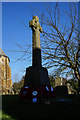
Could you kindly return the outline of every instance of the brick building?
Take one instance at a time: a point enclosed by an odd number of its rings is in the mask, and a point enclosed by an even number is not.
[[[11,75],[11,69],[9,65],[10,60],[8,56],[3,52],[1,48],[0,49],[0,94],[6,93],[4,94],[9,93],[10,93],[12,88],[12,84]]]

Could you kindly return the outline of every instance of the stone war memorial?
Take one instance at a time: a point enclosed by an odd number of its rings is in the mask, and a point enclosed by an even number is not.
[[[33,16],[33,20],[29,22],[29,26],[31,27],[33,35],[33,39],[32,52],[33,52],[32,55],[32,66],[26,69],[26,73],[24,87],[27,86],[31,87],[45,85],[50,85],[49,78],[48,77],[48,73],[46,68],[42,67],[41,53],[40,40],[40,33],[42,32],[42,28],[39,23],[39,18],[37,16]]]
[[[40,40],[40,33],[42,33],[42,28],[39,23],[39,18],[37,16],[33,16],[33,17],[32,21],[29,22],[29,26],[32,30],[32,66],[31,66],[27,68],[26,67],[26,72],[24,81],[24,85],[20,92],[20,95],[19,93],[20,98],[34,98],[39,97],[37,98],[44,97],[51,97],[53,95],[53,91],[54,91],[52,87],[51,85],[50,87],[50,81],[48,76],[48,72],[46,68],[42,67],[41,51]]]

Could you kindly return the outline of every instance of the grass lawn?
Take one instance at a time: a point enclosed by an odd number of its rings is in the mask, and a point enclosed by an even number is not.
[[[46,119],[50,118],[48,119],[53,118],[54,120],[54,118],[58,119],[59,118],[68,118],[66,119],[71,118],[79,118],[80,114],[79,116],[80,110],[80,97],[74,96],[76,97],[70,97],[68,98],[72,99],[72,104],[62,105],[64,104],[57,104],[55,103],[51,105],[37,104],[27,103],[29,102],[24,101],[20,101],[18,97],[18,95],[3,95],[2,98],[2,119],[0,120],[25,120],[33,118],[34,120],[34,118],[39,119],[44,119],[48,118]]]

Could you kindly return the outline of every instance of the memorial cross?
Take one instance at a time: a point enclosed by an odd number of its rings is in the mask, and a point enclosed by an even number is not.
[[[33,20],[29,22],[29,27],[31,27],[33,35],[32,36],[33,43],[32,44],[32,66],[37,67],[42,66],[41,63],[41,52],[40,39],[40,33],[42,32],[42,28],[39,23],[39,18],[37,16],[33,16]]]

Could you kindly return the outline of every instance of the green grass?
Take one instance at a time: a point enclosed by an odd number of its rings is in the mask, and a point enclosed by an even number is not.
[[[54,119],[55,117],[55,119],[62,118],[77,118],[79,117],[80,109],[80,97],[68,97],[73,100],[72,104],[68,105],[69,104],[65,105],[67,104],[62,105],[64,104],[59,104],[55,103],[52,105],[37,104],[33,104],[25,101],[20,101],[18,97],[18,95],[3,95],[2,98],[2,119],[0,120],[25,120],[33,118],[34,120],[34,118],[39,119],[47,119],[45,118],[49,119],[47,118],[51,119],[50,118]]]
[[[14,119],[9,115],[8,115],[3,112],[2,115],[2,120],[10,119],[11,120],[16,120]]]

